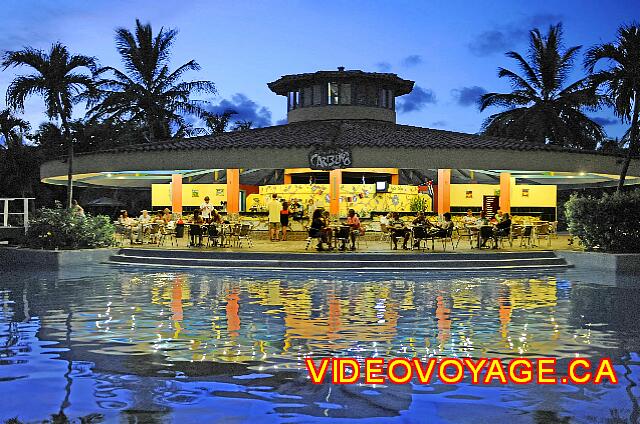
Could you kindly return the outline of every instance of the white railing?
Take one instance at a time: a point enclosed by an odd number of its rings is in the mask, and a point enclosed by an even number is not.
[[[0,198],[0,203],[2,206],[2,219],[1,221],[2,227],[8,228],[15,227],[19,227],[21,226],[10,225],[10,216],[15,215],[23,217],[22,226],[25,230],[25,232],[28,227],[29,219],[29,200],[36,200],[33,198]],[[10,207],[9,209],[10,202],[22,203],[22,212],[10,212]]]

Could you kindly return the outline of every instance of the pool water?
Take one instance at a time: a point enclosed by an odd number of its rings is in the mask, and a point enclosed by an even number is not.
[[[21,422],[51,420],[83,422],[313,422],[342,418],[341,422],[441,422],[446,423],[511,422],[637,422],[640,369],[640,290],[586,282],[578,273],[447,275],[441,273],[376,276],[359,273],[310,275],[197,271],[176,271],[99,267],[82,270],[84,275],[32,272],[0,272],[0,422],[16,417]],[[475,386],[465,382],[451,386],[440,383],[379,386],[311,384],[302,361],[305,356],[385,357],[553,357],[569,359],[579,355],[590,358],[612,357],[620,384],[539,386],[535,385]]]

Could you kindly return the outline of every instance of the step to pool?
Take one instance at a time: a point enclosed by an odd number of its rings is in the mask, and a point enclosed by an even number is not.
[[[384,253],[282,253],[176,250],[124,248],[110,258],[111,263],[163,267],[195,267],[230,268],[320,270],[373,270],[377,271],[418,270],[467,270],[500,269],[556,268],[565,268],[569,266],[564,259],[557,257],[553,251],[516,252],[456,253],[426,253],[422,252]]]

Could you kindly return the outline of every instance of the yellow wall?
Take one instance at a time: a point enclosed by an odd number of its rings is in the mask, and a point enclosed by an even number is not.
[[[389,193],[376,193],[374,184],[341,184],[340,189],[341,200],[340,205],[340,215],[346,215],[348,209],[352,208],[362,216],[369,216],[370,211],[410,211],[410,201],[418,195],[418,187],[405,185],[389,185]],[[264,208],[272,194],[276,193],[279,197],[287,200],[298,199],[301,204],[306,204],[309,199],[313,200],[316,207],[329,208],[329,184],[289,184],[287,185],[269,185],[260,187],[260,194],[253,194],[247,197],[247,209],[253,207]],[[431,202],[427,202],[429,212],[431,209]]]
[[[511,190],[511,207],[556,207],[557,203],[557,186],[553,185],[512,185]],[[523,197],[522,193],[523,189],[529,189],[528,197]]]
[[[182,184],[182,198],[183,206],[200,206],[206,196],[210,196],[210,203],[215,206],[219,206],[221,201],[227,201],[226,190],[226,184]],[[171,205],[171,193],[169,184],[152,184],[152,207]]]
[[[556,207],[557,201],[557,186],[553,185],[517,185],[511,184],[511,207]],[[498,184],[493,185],[489,184],[451,184],[451,206],[460,207],[482,207],[483,195],[495,195],[496,191],[500,188]],[[466,191],[472,191],[472,198],[466,198]],[[523,197],[523,189],[529,190],[528,197]]]

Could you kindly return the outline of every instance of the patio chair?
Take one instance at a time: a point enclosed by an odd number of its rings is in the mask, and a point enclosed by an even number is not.
[[[175,227],[169,226],[160,226],[160,230],[158,240],[158,246],[163,246],[168,237],[171,242],[171,246],[177,245],[176,233],[175,232]]]
[[[320,241],[322,241],[322,234],[319,234],[315,236],[311,236],[309,232],[309,227],[307,226],[305,226],[305,230],[307,231],[308,236],[306,239],[305,250],[309,250],[308,249],[314,239],[317,239],[319,244]]]
[[[522,227],[522,232],[520,237],[521,239],[520,243],[520,247],[527,246],[531,246],[532,242],[532,238],[533,226],[529,225],[525,225],[527,226]],[[526,246],[525,243],[525,238],[527,241]]]
[[[434,233],[430,234],[430,237],[432,241],[432,250],[436,250],[434,245],[436,239],[440,239],[442,241],[443,245],[443,251],[446,251],[446,245],[448,240],[451,244],[452,248],[452,250],[456,248],[455,247],[453,240],[453,235],[454,227],[450,227],[452,228],[447,229],[444,234],[439,235],[439,233]]]
[[[554,239],[558,239],[558,231],[557,233],[558,225],[558,221],[552,221],[554,222],[549,222],[549,231],[550,237]]]
[[[391,231],[389,227],[385,224],[381,224],[380,227],[380,232],[381,232],[379,241],[383,242],[389,240],[390,240],[391,235]]]
[[[423,227],[416,226],[411,229],[412,233],[412,250],[421,248],[422,242],[424,242],[424,247],[422,250],[428,249],[428,240],[433,238],[429,236],[429,235],[426,229]]]
[[[242,224],[240,228],[236,237],[237,245],[238,247],[242,247],[242,244],[243,240],[246,240],[249,247],[253,247],[253,243],[251,237],[252,226],[249,224]]]
[[[347,226],[340,226],[340,227],[337,232],[336,237],[336,242],[340,242],[342,243],[340,249],[342,249],[342,246],[345,246],[345,250],[347,245],[348,245],[350,241],[351,227]]]
[[[192,247],[198,247],[202,246],[202,244],[203,226],[194,224],[189,225],[189,239],[190,241],[189,246]],[[196,244],[196,239],[198,240]]]
[[[149,243],[157,244],[155,243],[157,243],[160,232],[160,224],[156,223],[151,223],[149,226],[147,234],[149,239]]]
[[[489,226],[482,226],[479,230],[479,239],[480,243],[478,246],[479,249],[485,245],[486,245],[486,242],[493,239],[493,227]]]
[[[534,233],[536,244],[540,245],[539,241],[542,237],[547,239],[547,246],[551,246],[551,233],[549,227],[549,223],[543,223],[536,227],[535,235]]]
[[[230,232],[226,238],[229,246],[231,246],[237,243],[242,226],[242,224],[233,224],[230,229]]]
[[[220,232],[216,225],[215,224],[211,224],[207,227],[207,247],[211,246],[210,245],[214,246],[218,246],[220,242],[221,236]]]
[[[115,240],[117,245],[119,246],[123,246],[125,240],[129,240],[131,243],[131,229],[128,227],[124,226],[120,224],[116,224],[115,227]]]
[[[362,239],[362,241],[367,249],[368,247],[368,242],[367,244],[366,234],[371,231],[370,227],[368,225],[364,225],[362,226],[363,230],[363,232],[361,235],[360,231],[354,231],[356,243],[357,248],[360,249],[360,242]]]
[[[455,232],[457,236],[456,248],[457,248],[461,239],[467,238],[469,242],[470,248],[473,248],[474,242],[476,242],[478,238],[478,231],[477,227],[472,227],[463,226],[455,228]]]

